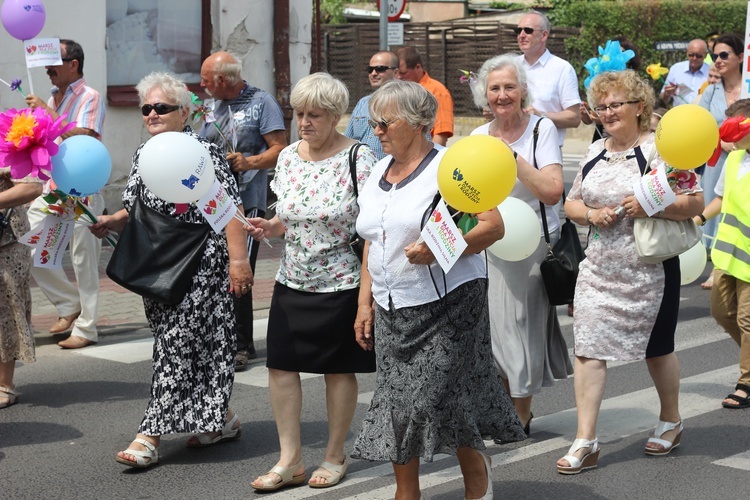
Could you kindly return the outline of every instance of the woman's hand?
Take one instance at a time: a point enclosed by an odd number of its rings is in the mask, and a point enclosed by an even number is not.
[[[588,210],[588,220],[591,225],[604,228],[609,226],[618,220],[618,215],[615,210],[609,207],[604,207],[599,209],[592,209]]]
[[[374,342],[373,336],[374,312],[372,306],[359,304],[354,325],[355,337],[356,341],[364,350],[369,351],[373,350]]]
[[[621,206],[624,207],[624,215],[634,218],[643,217],[648,217],[637,199],[633,194],[629,196],[625,197],[621,203]]]
[[[428,265],[434,262],[435,258],[432,252],[424,242],[419,243],[415,243],[409,244],[404,250],[409,263],[416,265]]]
[[[248,223],[242,227],[249,236],[253,237],[256,241],[260,241],[264,239],[267,229],[268,231],[269,221],[263,218],[253,218],[247,219]]]
[[[101,215],[97,217],[97,222],[89,227],[90,232],[96,237],[101,239],[107,237],[112,232],[121,232],[124,228],[126,224],[128,215],[126,209],[121,209],[121,210],[111,215]]]
[[[229,266],[230,288],[229,292],[234,293],[237,298],[251,291],[251,289],[254,283],[254,278],[250,264],[248,260],[230,260]]]

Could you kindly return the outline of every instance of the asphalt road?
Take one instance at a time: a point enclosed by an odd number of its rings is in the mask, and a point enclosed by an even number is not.
[[[0,499],[107,499],[111,498],[218,499],[261,497],[272,499],[380,499],[393,498],[395,484],[390,464],[352,461],[347,478],[337,487],[319,491],[303,486],[273,494],[255,494],[248,484],[276,463],[278,443],[268,397],[266,372],[262,358],[265,354],[264,319],[256,320],[260,359],[237,377],[231,404],[242,420],[243,435],[238,441],[200,450],[186,449],[184,435],[166,436],[160,448],[161,464],[145,471],[135,471],[114,462],[115,453],[131,442],[147,402],[151,373],[150,333],[136,310],[131,321],[109,328],[100,345],[73,352],[60,350],[48,334],[37,334],[37,363],[18,367],[16,381],[22,394],[21,403],[0,411]],[[560,476],[553,467],[572,442],[575,432],[575,407],[572,378],[545,389],[534,400],[530,439],[509,445],[486,444],[493,461],[492,476],[496,498],[528,499],[698,499],[747,498],[750,491],[750,434],[747,429],[750,410],[723,410],[719,404],[738,379],[738,348],[709,316],[707,292],[700,289],[701,279],[683,288],[676,350],[682,366],[681,407],[686,429],[680,447],[666,457],[647,457],[642,449],[658,417],[657,401],[644,361],[611,363],[599,430],[602,449],[598,469],[575,476]],[[323,378],[310,375],[303,380],[304,397],[302,431],[304,461],[309,475],[322,459],[327,434]],[[441,457],[421,468],[421,486],[428,499],[463,499],[463,489],[455,457]],[[350,450],[374,387],[375,375],[360,376],[359,402],[347,446]],[[572,324],[562,307],[559,311],[568,347],[572,347]],[[573,158],[566,162],[566,181],[572,180]]]

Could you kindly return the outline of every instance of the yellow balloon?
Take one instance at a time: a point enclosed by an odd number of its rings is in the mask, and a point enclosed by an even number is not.
[[[438,188],[446,203],[457,210],[469,213],[477,213],[486,211],[496,207],[509,195],[515,183],[517,174],[517,165],[511,149],[502,141],[494,137],[486,135],[475,135],[462,138],[447,149],[438,167]]]
[[[701,106],[690,104],[684,104],[675,107],[668,111],[659,122],[655,134],[655,142],[657,150],[667,164],[677,169],[684,170],[692,169],[700,166],[710,158],[718,144],[719,138],[719,129],[716,121],[710,112]]]

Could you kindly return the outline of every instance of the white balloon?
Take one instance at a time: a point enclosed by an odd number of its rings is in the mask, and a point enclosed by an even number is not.
[[[498,207],[505,226],[505,237],[491,245],[488,250],[501,259],[508,261],[520,261],[532,255],[540,243],[541,227],[537,214],[526,202],[512,197],[507,197]]]
[[[691,283],[700,277],[707,263],[707,257],[706,250],[702,241],[700,241],[695,245],[683,253],[679,256],[681,276],[681,285],[686,285]]]
[[[139,172],[144,183],[151,192],[164,200],[174,203],[190,203],[196,201],[209,191],[215,180],[214,165],[207,149],[195,138],[180,132],[163,132],[149,139],[141,150],[139,160]]]

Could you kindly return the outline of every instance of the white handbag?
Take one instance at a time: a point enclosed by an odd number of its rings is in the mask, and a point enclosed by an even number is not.
[[[685,252],[699,242],[702,236],[702,231],[691,218],[679,221],[660,218],[640,217],[634,219],[634,235],[637,252],[640,260],[650,264],[656,264]],[[648,172],[655,153],[655,146],[651,151],[645,172]]]
[[[700,241],[703,231],[690,219],[678,221],[659,218],[644,217],[634,219],[634,235],[637,252],[640,260],[650,264],[656,264],[687,251]]]

